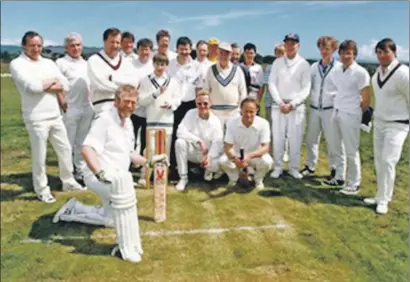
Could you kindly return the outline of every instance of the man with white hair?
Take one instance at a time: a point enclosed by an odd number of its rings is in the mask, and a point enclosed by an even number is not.
[[[255,170],[254,178],[256,189],[260,190],[264,189],[263,181],[265,176],[271,168],[273,164],[272,158],[268,153],[270,142],[270,130],[268,121],[261,117],[257,116],[258,107],[258,103],[256,99],[251,97],[247,97],[241,103],[241,116],[228,121],[224,143],[224,154],[220,159],[220,164],[223,171],[227,173],[229,180],[228,186],[235,186],[239,178],[239,171],[251,167]]]
[[[87,63],[82,57],[83,43],[81,35],[77,33],[71,33],[64,39],[64,46],[66,51],[66,55],[56,61],[57,66],[70,83],[70,89],[66,94],[65,101],[66,99],[67,107],[64,117],[64,121],[71,146],[73,154],[73,160],[75,172],[75,178],[82,181],[82,168],[85,164],[81,155],[82,144],[90,128],[94,113],[91,104],[89,94],[89,81],[87,73]]]
[[[68,93],[69,89],[69,83],[54,62],[41,56],[43,45],[43,39],[41,35],[34,31],[27,31],[22,38],[23,53],[10,63],[10,67],[11,75],[21,96],[21,105],[23,117],[29,136],[32,155],[32,168],[33,186],[38,198],[45,203],[52,203],[56,201],[51,193],[46,174],[46,167],[47,139],[49,139],[57,155],[59,163],[59,174],[63,185],[62,189],[65,191],[74,190],[83,190],[84,188],[74,180],[73,173],[72,152],[66,129],[63,122],[57,98],[57,94],[63,91]]]
[[[239,65],[230,62],[230,58],[232,50],[231,45],[227,43],[222,43],[219,45],[218,62],[209,68],[203,87],[204,91],[209,93],[212,103],[211,110],[220,120],[224,128],[227,120],[238,117],[240,113],[239,106],[242,100],[246,98],[247,92],[244,74]]]
[[[364,203],[371,205],[376,205],[376,213],[385,215],[388,211],[388,205],[392,200],[394,189],[396,167],[401,155],[404,143],[409,133],[409,116],[410,112],[409,89],[409,67],[400,63],[397,59],[397,53],[398,49],[396,44],[391,38],[384,38],[376,44],[375,51],[380,65],[373,76],[371,81],[375,97],[374,128],[374,158],[377,180],[377,191],[374,198],[365,198]]]
[[[88,73],[90,81],[91,99],[95,113],[98,114],[105,110],[108,110],[112,108],[114,99],[114,94],[118,86],[127,84],[138,85],[138,79],[132,67],[132,63],[128,60],[124,60],[119,51],[121,36],[120,30],[116,28],[109,28],[103,32],[104,47],[101,51],[91,56],[88,60]]]
[[[221,124],[218,118],[209,110],[211,103],[208,93],[201,90],[198,92],[195,100],[196,104],[196,109],[189,110],[179,125],[177,132],[177,139],[175,143],[175,152],[178,171],[180,179],[175,188],[179,191],[183,191],[188,183],[188,161],[201,165],[205,170],[204,179],[208,181],[219,178],[222,174],[219,169],[219,159],[222,153],[223,141],[223,132]]]
[[[273,154],[275,162],[275,168],[269,177],[278,178],[283,174],[283,159],[285,148],[285,144],[286,136],[289,140],[290,157],[289,168],[289,174],[296,179],[300,179],[304,176],[299,172],[300,168],[301,148],[304,133],[305,111],[305,100],[309,96],[311,85],[311,72],[309,63],[298,54],[299,44],[299,35],[291,33],[285,36],[284,43],[286,51],[286,55],[275,60],[272,65],[269,80],[269,91],[273,99],[272,112]]]
[[[75,222],[116,228],[118,246],[113,249],[112,255],[119,251],[123,259],[137,264],[141,259],[143,252],[141,244],[137,211],[137,202],[135,190],[133,186],[132,177],[128,170],[130,163],[137,165],[148,165],[147,160],[134,150],[134,137],[130,115],[134,111],[137,100],[137,89],[131,85],[119,86],[115,93],[114,107],[102,113],[95,119],[83,145],[82,154],[87,164],[84,170],[84,181],[89,188],[99,195],[103,203],[102,207],[85,205],[74,198],[65,203],[55,215],[53,219],[54,224],[60,221]],[[165,160],[164,156],[155,156],[152,161]]]

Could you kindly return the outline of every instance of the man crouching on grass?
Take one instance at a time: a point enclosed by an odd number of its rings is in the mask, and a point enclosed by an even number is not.
[[[96,117],[88,134],[83,144],[82,155],[87,165],[84,170],[84,183],[101,197],[103,203],[102,207],[91,206],[85,205],[73,198],[68,201],[56,214],[53,219],[54,224],[60,221],[84,223],[116,228],[117,241],[118,245],[113,250],[112,256],[119,251],[123,259],[136,263],[141,261],[142,249],[139,231],[138,217],[136,207],[137,200],[133,184],[132,175],[128,172],[130,161],[135,165],[145,165],[148,161],[134,151],[134,136],[133,127],[130,117],[135,109],[137,101],[137,89],[130,85],[125,85],[118,88],[115,94],[114,107],[108,111],[104,111]],[[166,161],[166,156],[154,156],[153,160],[160,159]]]
[[[263,179],[273,165],[273,159],[268,153],[270,142],[270,129],[268,121],[262,117],[256,116],[258,109],[258,103],[255,98],[247,97],[241,103],[241,116],[228,121],[226,133],[224,141],[224,154],[220,159],[220,164],[223,171],[227,173],[229,180],[228,186],[235,186],[239,178],[239,170],[247,169],[249,166],[255,169],[254,182],[255,180],[256,189],[260,190],[264,189]],[[243,156],[240,155],[243,149]]]

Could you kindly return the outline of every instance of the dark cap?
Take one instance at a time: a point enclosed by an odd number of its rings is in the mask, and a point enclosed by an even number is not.
[[[283,41],[291,40],[295,41],[299,43],[300,41],[298,34],[292,33],[290,33],[286,35]]]

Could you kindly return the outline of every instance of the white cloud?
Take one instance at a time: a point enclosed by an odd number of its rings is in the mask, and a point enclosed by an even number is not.
[[[1,38],[1,45],[10,45],[17,46],[21,45],[21,39],[17,39]],[[46,39],[44,39],[44,46],[53,46],[62,45],[60,44],[59,44],[54,41]]]
[[[281,11],[275,10],[264,10],[260,9],[258,10],[232,10],[222,14],[212,14],[193,16],[184,17],[180,17],[171,14],[167,12],[163,12],[164,15],[168,17],[169,20],[168,23],[174,23],[195,22],[200,22],[200,24],[211,27],[217,26],[223,23],[223,21],[228,20],[236,19],[244,17],[261,16],[261,15],[276,14]]]
[[[1,45],[19,45],[21,44],[21,40],[19,39],[15,39],[1,38]]]
[[[364,44],[359,46],[358,51],[358,56],[361,58],[372,59],[376,59],[375,49],[376,43],[377,45],[378,40],[372,39],[369,44]],[[402,60],[409,61],[409,50],[408,46],[407,48],[398,44],[397,45],[397,55],[398,59]]]
[[[360,5],[369,3],[371,1],[308,1],[310,2],[305,2],[304,5],[307,6],[311,7],[311,9],[316,10],[330,8],[337,8],[341,6],[356,5]]]

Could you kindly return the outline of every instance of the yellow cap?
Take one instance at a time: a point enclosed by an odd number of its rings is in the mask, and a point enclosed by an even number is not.
[[[211,38],[208,40],[208,44],[211,45],[219,45],[220,41],[216,38]]]

